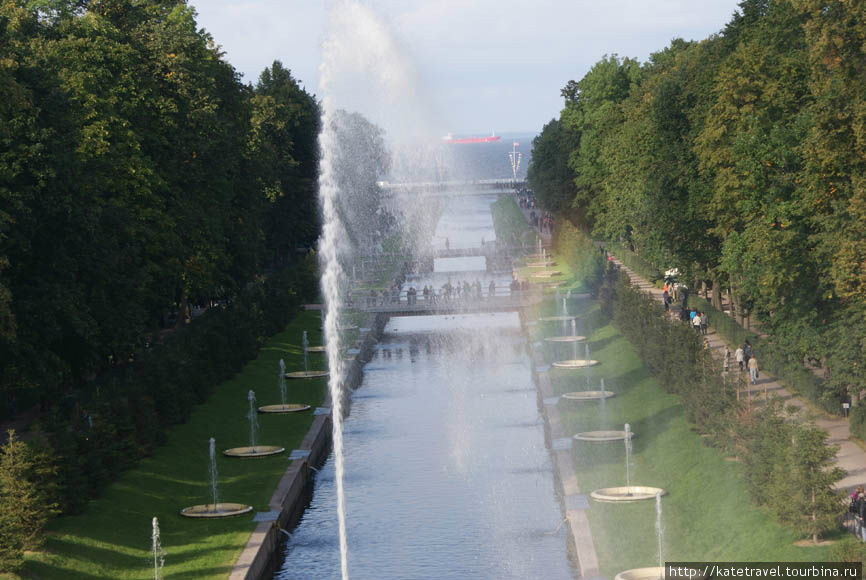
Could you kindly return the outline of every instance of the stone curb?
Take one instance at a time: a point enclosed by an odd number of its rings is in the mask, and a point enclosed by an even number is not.
[[[561,499],[568,524],[571,543],[569,550],[574,552],[581,578],[595,577],[599,575],[599,565],[589,525],[586,509],[579,506],[582,502],[571,502],[569,498],[578,498],[580,491],[573,461],[571,449],[555,449],[554,441],[572,437],[563,428],[560,412],[555,404],[544,403],[558,398],[552,388],[549,374],[537,372],[539,368],[545,366],[541,353],[530,347],[532,363],[532,371],[538,390],[538,406],[545,420],[545,433],[547,445],[551,448],[557,492]],[[522,313],[521,322],[525,330],[525,317]]]

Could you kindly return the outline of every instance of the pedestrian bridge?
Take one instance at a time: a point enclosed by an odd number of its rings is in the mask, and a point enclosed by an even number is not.
[[[394,195],[421,194],[429,196],[472,195],[487,195],[497,193],[511,193],[526,187],[526,182],[522,180],[514,181],[506,179],[488,179],[484,180],[426,182],[396,182],[380,181],[376,183],[385,194]]]
[[[394,316],[433,315],[510,311],[516,311],[531,307],[539,303],[544,299],[541,290],[530,290],[528,291],[517,291],[509,295],[477,298],[455,298],[447,299],[440,297],[434,300],[429,299],[425,300],[420,296],[412,303],[404,299],[396,301],[382,302],[369,298],[350,303],[349,308],[363,312],[387,314]]]

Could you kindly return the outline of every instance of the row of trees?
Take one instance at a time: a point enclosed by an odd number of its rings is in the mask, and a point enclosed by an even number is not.
[[[37,415],[24,444],[11,431],[0,453],[0,571],[20,566],[23,550],[38,548],[43,524],[53,513],[78,511],[121,472],[164,440],[167,426],[186,420],[192,408],[256,354],[264,338],[282,329],[304,300],[317,293],[315,258],[307,255],[318,235],[317,193],[319,105],[278,61],[262,73],[255,86],[244,84],[208,34],[197,26],[193,9],[183,0],[1,0],[0,5],[0,401],[0,420],[33,409]],[[188,327],[190,305],[211,306]]]
[[[644,63],[611,55],[601,60],[579,81],[569,81],[562,91],[565,104],[560,116],[549,123],[536,139],[528,178],[543,206],[563,214],[597,237],[624,242],[663,271],[676,266],[692,283],[710,286],[715,307],[725,293],[738,317],[755,316],[772,339],[773,348],[793,361],[824,365],[831,371],[821,396],[836,401],[848,389],[855,397],[866,383],[866,300],[866,233],[861,226],[866,215],[866,86],[864,79],[866,21],[861,5],[840,0],[744,0],[724,30],[699,43],[676,40]]]
[[[179,326],[185,322],[189,305],[229,300],[257,277],[297,261],[297,248],[312,245],[318,233],[316,198],[318,104],[278,61],[264,71],[255,87],[243,84],[207,33],[197,27],[193,9],[183,0],[136,2],[129,0],[6,0],[0,4],[0,390],[9,407],[0,409],[0,416],[9,415],[36,400],[48,403],[148,345],[156,331],[174,319]]]
[[[833,467],[838,446],[828,445],[826,432],[813,424],[798,421],[779,401],[765,401],[759,406],[738,393],[745,375],[737,372],[723,375],[720,365],[704,347],[698,335],[687,325],[672,323],[658,302],[632,286],[627,276],[616,268],[609,268],[600,292],[602,307],[613,319],[617,327],[634,345],[643,361],[667,391],[680,395],[688,421],[712,443],[740,459],[744,477],[753,500],[773,513],[777,520],[816,542],[822,534],[836,528],[839,515],[845,507],[842,496],[833,486],[845,473],[839,468]]]

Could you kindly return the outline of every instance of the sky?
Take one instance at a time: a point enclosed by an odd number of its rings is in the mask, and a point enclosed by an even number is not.
[[[646,60],[649,55],[666,47],[674,37],[698,41],[722,30],[737,8],[737,0],[360,0],[356,2],[375,13],[392,38],[391,47],[398,52],[402,63],[411,68],[413,82],[428,108],[435,112],[435,130],[457,134],[534,133],[559,113],[563,103],[559,90],[570,80],[579,80],[600,59],[609,53]],[[198,24],[208,31],[246,82],[254,83],[263,69],[279,59],[310,93],[322,97],[318,71],[323,55],[322,44],[334,28],[328,13],[338,2],[323,0],[189,0],[198,12]],[[350,43],[366,43],[366,36],[340,32]],[[365,112],[360,95],[358,111]]]

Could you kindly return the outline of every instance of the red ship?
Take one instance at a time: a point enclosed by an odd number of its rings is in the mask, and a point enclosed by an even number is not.
[[[444,143],[453,144],[476,143],[483,143],[500,141],[500,137],[493,134],[488,137],[473,137],[455,138],[450,133],[442,138]]]

